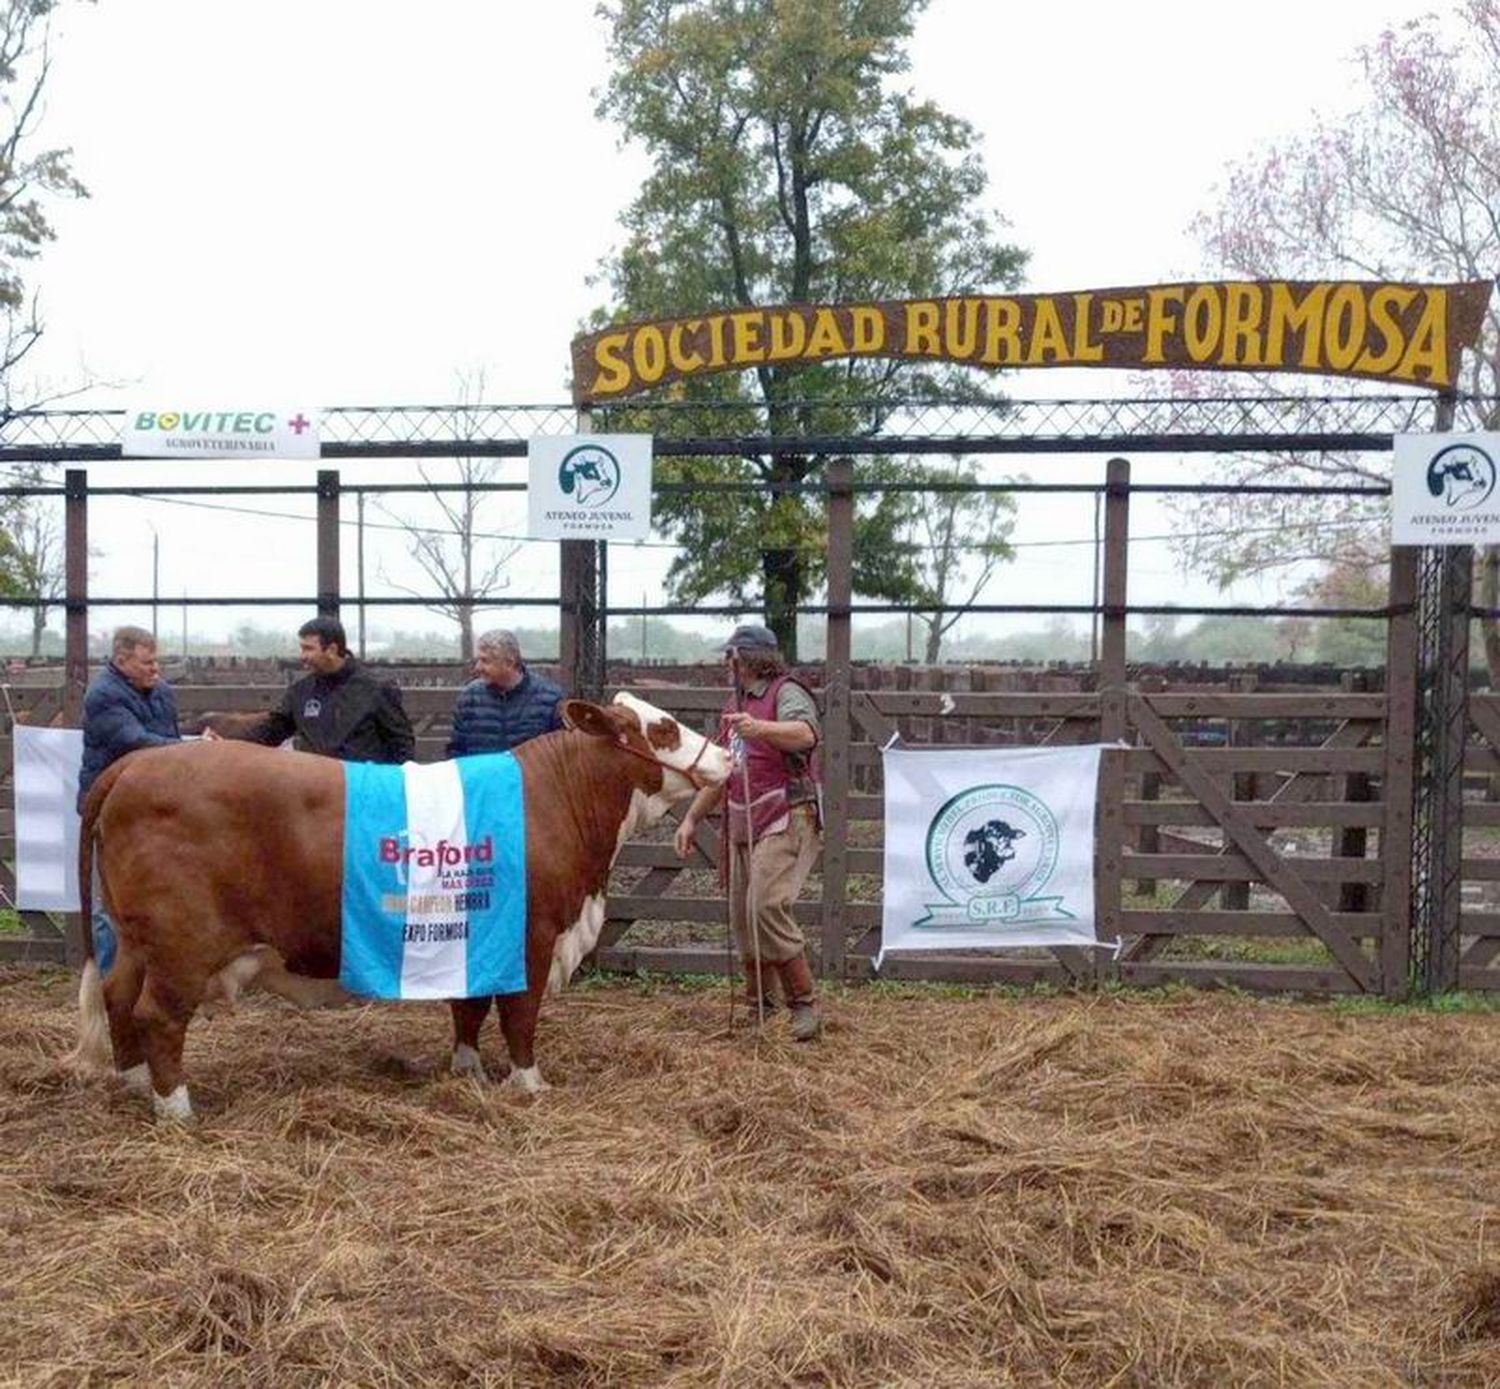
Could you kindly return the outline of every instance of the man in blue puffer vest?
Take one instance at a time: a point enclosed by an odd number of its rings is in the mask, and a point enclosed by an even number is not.
[[[175,743],[180,739],[177,708],[172,688],[162,679],[156,639],[152,632],[133,626],[121,626],[113,635],[110,661],[91,682],[85,694],[83,720],[83,752],[79,779],[78,806],[81,811],[87,791],[107,766],[135,749]],[[94,955],[101,974],[107,973],[116,952],[116,932],[102,905],[102,895],[95,884],[91,925],[94,943]]]
[[[461,690],[456,705],[447,753],[449,757],[508,751],[531,738],[562,728],[561,707],[563,692],[556,684],[530,671],[524,663],[516,637],[511,631],[496,629],[480,635],[474,669],[476,677]]]

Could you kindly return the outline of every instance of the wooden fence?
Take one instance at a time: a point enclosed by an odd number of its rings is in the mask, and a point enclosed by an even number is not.
[[[1410,745],[1389,735],[1394,705],[1386,693],[1205,692],[1201,685],[1182,690],[1099,689],[1044,692],[860,689],[849,691],[847,735],[831,725],[824,749],[831,787],[825,856],[797,909],[825,975],[868,979],[879,935],[884,813],[879,748],[897,732],[908,746],[1038,746],[1103,740],[1131,744],[1105,753],[1101,784],[1097,885],[1099,935],[1125,941],[1118,957],[1071,950],[902,955],[886,962],[886,977],[1069,985],[1223,983],[1254,989],[1399,994],[1405,989],[1410,857]],[[596,963],[609,970],[723,971],[725,903],[713,865],[718,845],[712,826],[700,832],[701,860],[684,866],[669,843],[669,826],[625,847],[618,862]],[[423,761],[441,756],[457,688],[421,686],[406,690]],[[183,714],[268,708],[280,692],[275,686],[176,685]],[[1489,969],[1500,944],[1500,910],[1468,912],[1463,929],[1476,938],[1464,960],[1465,987],[1500,983],[1500,969]],[[653,684],[648,697],[706,732],[715,728],[724,692],[714,687]],[[67,953],[63,923],[28,912],[23,936],[0,936],[0,957],[61,961]],[[0,892],[13,893],[10,749],[0,754]],[[61,722],[62,689],[12,688],[15,716],[26,723]],[[1500,700],[1489,696],[1473,701],[1476,725],[1500,737]],[[1470,805],[1474,831],[1500,837],[1500,805]],[[1500,772],[1500,741],[1471,753],[1475,772]],[[1467,876],[1500,883],[1500,860],[1474,858]],[[1276,745],[1264,746],[1259,730],[1273,727]],[[818,686],[820,668],[803,672]]]
[[[1096,886],[1099,935],[1122,942],[1119,952],[1024,951],[896,956],[884,968],[890,977],[1082,985],[1190,982],[1327,993],[1406,994],[1413,955],[1413,853],[1419,705],[1416,572],[1411,551],[1393,561],[1383,688],[1321,691],[1208,687],[1142,677],[1126,665],[1129,466],[1111,459],[1103,499],[1099,660],[1088,678],[1042,676],[1003,688],[896,688],[865,678],[851,660],[853,461],[833,457],[828,466],[827,659],[808,674],[823,703],[826,824],[823,860],[798,908],[826,977],[868,978],[878,939],[883,838],[880,748],[897,731],[909,746],[1030,746],[1100,741],[1110,745],[1101,772]],[[724,969],[724,904],[712,864],[718,848],[711,827],[700,834],[700,861],[684,866],[662,829],[622,851],[596,961],[605,968],[713,971]],[[1500,901],[1492,900],[1500,870],[1484,851],[1500,832],[1495,806],[1477,801],[1463,808],[1461,984],[1484,988],[1500,985]],[[65,498],[69,545],[68,654],[61,684],[10,688],[13,714],[36,723],[76,722],[86,671],[86,484],[70,471]],[[589,658],[591,624],[603,618],[593,546],[564,541],[560,611],[564,684],[577,691],[608,682]],[[338,475],[319,473],[317,539],[319,607],[338,608]],[[1500,703],[1484,695],[1470,700],[1466,769],[1476,778],[1500,781]],[[440,756],[457,689],[420,682],[406,687],[423,758]],[[707,731],[715,726],[723,692],[706,686],[667,682],[655,671],[641,681],[650,698]],[[269,707],[279,687],[181,683],[177,687],[182,713]],[[20,935],[0,934],[0,958],[60,960],[68,953],[63,925],[27,915]],[[0,893],[12,893],[13,823],[8,745],[0,756]]]

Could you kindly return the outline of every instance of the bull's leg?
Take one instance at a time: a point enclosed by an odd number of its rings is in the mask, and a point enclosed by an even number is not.
[[[182,1055],[186,1026],[194,1011],[196,1000],[190,1002],[175,988],[165,985],[158,974],[149,970],[133,1016],[141,1030],[152,1089],[153,1108],[158,1118],[180,1121],[192,1120],[193,1116],[188,1090],[183,1080]]]
[[[534,1094],[549,1087],[542,1078],[534,1057],[534,1038],[540,1003],[540,990],[504,996],[499,1000],[501,1024],[512,1066],[507,1082],[524,1093]]]
[[[490,997],[451,1000],[450,1004],[454,1025],[454,1046],[450,1064],[451,1074],[470,1076],[479,1081],[487,1080],[478,1048],[481,1029],[493,1001]]]
[[[102,984],[116,1071],[129,1089],[144,1094],[150,1085],[143,1041],[134,1014],[144,984],[145,970],[143,959],[128,945],[122,942],[112,969]]]

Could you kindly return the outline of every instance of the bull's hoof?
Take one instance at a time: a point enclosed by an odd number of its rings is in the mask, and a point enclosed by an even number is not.
[[[514,1067],[504,1082],[507,1086],[527,1095],[534,1096],[552,1087],[542,1078],[539,1068],[534,1065],[530,1067]]]
[[[192,1108],[187,1087],[183,1084],[175,1088],[169,1095],[164,1097],[152,1092],[153,1110],[158,1120],[182,1124],[194,1123],[196,1117]]]
[[[464,1044],[460,1044],[455,1047],[450,1063],[450,1073],[456,1076],[469,1077],[482,1083],[488,1080],[480,1055],[477,1050]]]
[[[128,1092],[143,1096],[151,1092],[149,1066],[143,1062],[117,1073],[118,1079]]]

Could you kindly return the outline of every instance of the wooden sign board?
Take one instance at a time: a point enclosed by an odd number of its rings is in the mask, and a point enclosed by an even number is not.
[[[1286,371],[1376,379],[1446,390],[1455,385],[1461,349],[1476,342],[1491,293],[1491,283],[1423,284],[1351,281],[1244,281],[1169,285],[1020,296],[979,295],[921,300],[747,308],[617,326],[574,339],[573,396],[578,405],[616,400],[708,373],[861,357],[950,362],[992,369],[1051,367],[1176,368],[1241,371]]]

